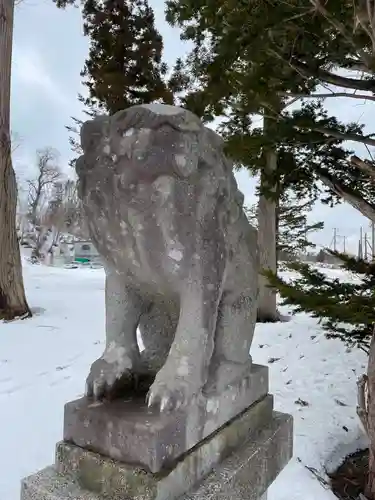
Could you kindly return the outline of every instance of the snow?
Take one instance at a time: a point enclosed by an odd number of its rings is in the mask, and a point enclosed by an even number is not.
[[[102,352],[104,345],[104,273],[102,269],[64,269],[32,265],[25,261],[24,273],[28,299],[36,315],[30,320],[0,324],[0,399],[1,451],[0,500],[19,500],[20,479],[54,462],[54,445],[62,438],[63,403],[81,396],[90,365]],[[327,478],[324,470],[338,466],[344,455],[366,445],[355,411],[356,401],[356,379],[366,370],[366,355],[357,349],[349,353],[341,342],[325,338],[315,320],[301,313],[285,323],[257,325],[252,351],[254,362],[270,365],[271,391],[275,397],[275,409],[293,414],[295,443],[293,459],[269,489],[268,500],[332,500],[336,498],[324,483]],[[329,275],[345,278],[343,271],[329,269]]]
[[[176,115],[184,112],[185,111],[181,108],[175,106],[162,104],[160,103],[152,103],[148,104],[142,104],[141,106],[148,109],[154,113],[156,114],[167,115]]]

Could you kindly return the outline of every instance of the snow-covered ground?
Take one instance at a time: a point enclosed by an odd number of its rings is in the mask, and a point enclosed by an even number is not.
[[[0,322],[0,471],[0,500],[19,500],[20,479],[53,462],[55,443],[62,438],[63,403],[82,395],[86,376],[90,365],[102,352],[104,340],[104,270],[52,268],[25,263],[24,272],[28,298],[35,313],[33,319],[6,324]],[[366,357],[360,350],[346,352],[345,346],[338,341],[326,340],[315,320],[306,315],[300,314],[287,323],[258,325],[252,349],[253,361],[270,365],[271,391],[275,396],[276,409],[293,414],[295,425],[294,457],[269,490],[269,500],[332,500],[336,497],[317,477],[325,478],[325,469],[335,467],[346,454],[365,444],[355,411],[356,399],[356,378],[365,371]],[[343,275],[342,271],[326,270],[332,276]]]

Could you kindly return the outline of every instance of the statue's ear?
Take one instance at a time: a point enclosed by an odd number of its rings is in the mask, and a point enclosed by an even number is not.
[[[175,167],[178,174],[182,177],[188,177],[198,171],[199,164],[204,165],[204,164],[211,168],[215,169],[223,154],[223,142],[220,136],[212,130],[202,126],[198,132],[191,132],[183,134],[183,142],[180,154],[175,154]]]
[[[217,133],[210,129],[206,127],[202,127],[199,136],[199,144],[198,148],[199,152],[199,158],[201,165],[206,165],[210,169],[215,171],[219,174],[225,175],[226,171],[225,166],[225,161],[223,164],[223,140]]]
[[[179,152],[174,155],[174,168],[176,172],[179,176],[183,178],[187,178],[194,174],[198,171],[198,166],[200,155],[200,146],[197,134],[191,133],[184,133],[182,139],[181,148],[179,148]]]

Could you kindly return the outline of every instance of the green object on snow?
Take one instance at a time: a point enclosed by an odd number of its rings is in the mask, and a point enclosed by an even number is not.
[[[90,262],[90,259],[86,258],[77,257],[79,258],[75,258],[75,262],[83,263],[87,263]]]

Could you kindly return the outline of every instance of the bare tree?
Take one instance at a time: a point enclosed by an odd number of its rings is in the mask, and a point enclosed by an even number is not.
[[[42,248],[50,237],[52,230],[49,223],[49,213],[50,203],[54,188],[56,184],[61,178],[61,172],[57,163],[58,153],[51,148],[45,148],[42,150],[37,151],[37,174],[35,178],[27,180],[28,188],[28,215],[32,230],[32,236],[33,246],[32,259],[36,261],[43,257]]]
[[[66,229],[70,234],[88,239],[88,231],[83,213],[82,204],[78,196],[76,181],[68,180],[65,186],[65,193],[63,205],[64,217]]]
[[[65,181],[59,181],[54,184],[52,197],[50,198],[47,218],[47,222],[52,231],[52,238],[49,252],[51,252],[53,246],[59,243],[62,233],[70,232],[71,224],[71,218],[76,216],[76,212],[77,206],[72,207],[72,214],[69,213],[70,209],[70,199],[75,188],[75,184],[74,181],[69,180]]]
[[[28,317],[32,315],[26,299],[23,281],[21,259],[16,227],[17,191],[16,178],[12,163],[11,152],[10,125],[10,87],[14,6],[14,0],[0,0],[0,318],[11,320],[20,317]]]
[[[28,179],[28,193],[29,215],[31,223],[37,225],[42,212],[46,210],[48,202],[50,198],[53,187],[61,178],[61,171],[57,164],[58,153],[50,147],[37,151],[37,176],[33,179]]]
[[[28,222],[28,202],[27,187],[22,183],[18,182],[18,198],[17,203],[16,224],[17,232],[19,240],[21,244],[24,240],[25,233],[27,232]]]

